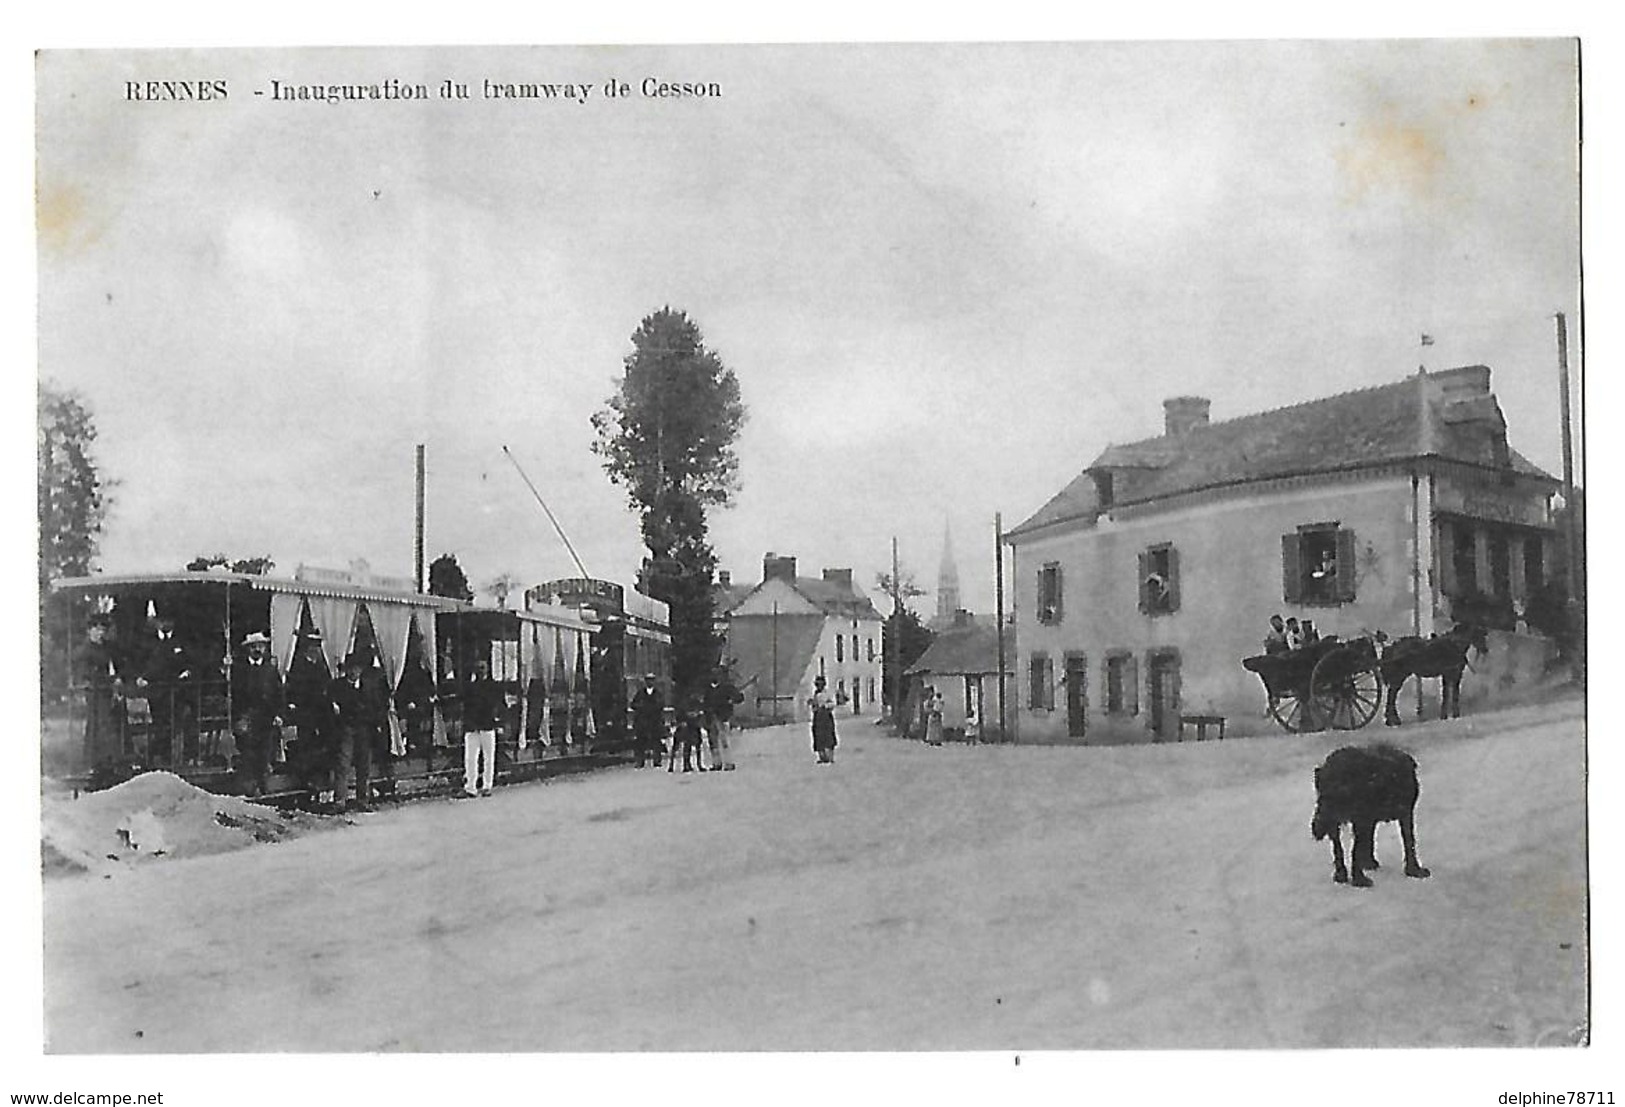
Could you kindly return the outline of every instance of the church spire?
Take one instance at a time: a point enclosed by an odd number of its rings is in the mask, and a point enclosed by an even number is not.
[[[950,525],[945,521],[942,559],[939,568],[936,620],[940,625],[952,625],[956,612],[961,608],[958,572],[953,553]]]

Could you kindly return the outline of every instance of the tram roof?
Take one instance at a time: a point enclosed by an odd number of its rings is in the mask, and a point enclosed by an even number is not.
[[[466,615],[498,619],[506,617],[527,623],[534,623],[569,630],[590,632],[597,629],[597,625],[583,618],[572,609],[556,605],[534,605],[527,609],[512,609],[479,607],[464,601],[452,601],[452,606],[445,609],[454,615]]]
[[[59,579],[51,584],[54,591],[108,592],[180,585],[243,585],[257,590],[398,604],[448,611],[466,607],[461,601],[446,597],[360,585],[319,581],[297,580],[211,570],[187,571],[164,573],[104,574]]]

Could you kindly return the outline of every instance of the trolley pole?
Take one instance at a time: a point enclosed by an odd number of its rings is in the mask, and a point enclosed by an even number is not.
[[[1004,582],[1002,513],[995,513],[996,612],[998,671],[996,675],[997,701],[999,716],[999,735],[1001,744],[1007,742],[1006,701],[1005,681],[1006,659],[1004,601]]]

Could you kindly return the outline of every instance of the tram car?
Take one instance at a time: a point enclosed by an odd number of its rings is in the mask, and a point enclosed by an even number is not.
[[[587,668],[591,685],[591,707],[602,749],[627,750],[631,747],[630,702],[647,674],[654,674],[664,700],[671,704],[669,609],[665,603],[611,581],[583,577],[551,580],[525,591],[526,608],[555,607],[574,612],[593,626],[591,659]]]
[[[362,566],[338,571],[301,566],[291,579],[209,570],[159,574],[97,575],[54,582],[49,644],[61,653],[49,668],[67,674],[63,698],[70,733],[81,734],[87,786],[103,787],[148,769],[166,769],[214,792],[243,791],[232,672],[244,662],[248,640],[264,641],[293,701],[298,687],[323,689],[353,654],[391,689],[389,731],[374,759],[373,778],[382,793],[430,788],[462,771],[462,693],[481,659],[502,688],[508,705],[498,741],[498,780],[507,781],[615,760],[617,742],[596,743],[595,711],[608,700],[594,692],[596,674],[612,689],[623,689],[626,677],[598,655],[625,662],[628,619],[601,617],[590,606],[528,601],[523,611],[492,609],[414,591],[410,581],[376,576]],[[315,788],[327,755],[316,723],[292,701],[282,716],[266,792],[298,799]]]

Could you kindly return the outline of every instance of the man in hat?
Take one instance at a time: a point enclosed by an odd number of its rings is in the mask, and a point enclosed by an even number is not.
[[[643,685],[634,695],[631,705],[633,717],[634,742],[638,756],[637,767],[644,767],[646,763],[658,769],[661,759],[661,732],[663,728],[665,704],[657,686],[655,673],[647,673]]]
[[[329,695],[334,711],[333,719],[337,732],[337,749],[334,800],[336,806],[345,807],[348,796],[350,771],[353,765],[355,777],[354,807],[364,810],[372,809],[371,781],[373,760],[380,733],[387,724],[387,701],[379,696],[374,681],[368,678],[367,658],[353,651],[344,661],[340,676],[331,683]]]
[[[241,791],[252,796],[263,795],[267,788],[272,752],[286,702],[283,680],[269,654],[269,637],[256,631],[244,639],[246,658],[233,667],[232,678],[233,728],[237,744],[236,770]]]
[[[332,679],[322,653],[320,639],[306,635],[301,640],[285,682],[290,717],[297,730],[296,761],[302,781],[311,798],[320,804],[332,804],[337,766],[333,703],[330,697]]]
[[[174,619],[159,615],[154,621],[154,638],[147,643],[139,683],[149,700],[156,749],[160,751],[170,765],[177,765],[196,756],[195,699],[193,691],[193,666],[187,651],[175,637]]]

